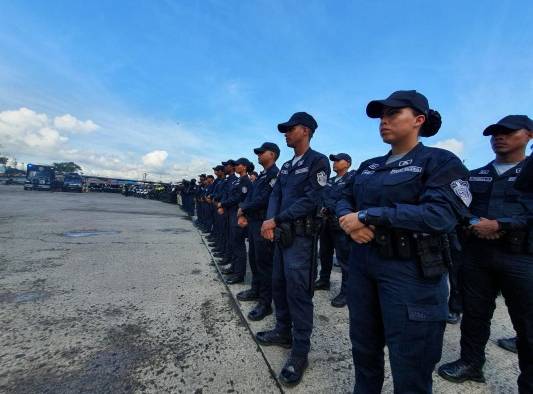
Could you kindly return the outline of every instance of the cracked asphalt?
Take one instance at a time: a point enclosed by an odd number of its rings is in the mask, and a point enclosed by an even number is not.
[[[332,308],[328,303],[338,291],[340,280],[339,268],[334,269],[332,290],[315,292],[315,321],[309,367],[301,384],[292,390],[280,387],[274,377],[282,367],[288,350],[273,347],[259,348],[251,334],[272,327],[275,319],[271,316],[260,322],[246,321],[244,317],[254,304],[236,302],[235,294],[248,286],[243,285],[225,286],[212,263],[212,259],[200,233],[176,206],[154,201],[101,193],[76,194],[23,191],[21,186],[0,186],[0,393],[278,393],[283,391],[298,393],[347,393],[353,388],[353,369],[348,331],[348,310]],[[499,299],[492,326],[492,335],[487,347],[486,384],[470,383],[459,385],[447,382],[434,375],[434,392],[439,393],[515,393],[518,372],[517,356],[497,347],[495,341],[501,337],[514,335],[503,301]],[[442,362],[456,360],[459,352],[459,326],[447,326]],[[393,389],[387,362],[386,379],[383,392],[391,393]]]

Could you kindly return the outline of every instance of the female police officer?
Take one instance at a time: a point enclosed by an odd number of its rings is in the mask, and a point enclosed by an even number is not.
[[[432,372],[441,355],[443,336],[447,314],[447,290],[446,262],[449,257],[448,239],[446,234],[453,231],[460,216],[465,215],[471,196],[467,183],[468,172],[459,159],[449,151],[427,147],[417,141],[419,136],[427,137],[436,134],[440,127],[440,114],[430,109],[426,97],[415,91],[397,91],[384,100],[371,101],[366,108],[368,117],[381,119],[379,132],[384,142],[391,145],[392,149],[387,155],[364,161],[345,189],[337,207],[341,227],[354,241],[350,252],[348,288],[348,303],[350,315],[350,333],[356,378],[354,393],[381,393],[384,376],[384,345],[388,346],[395,393],[430,393],[432,389]]]

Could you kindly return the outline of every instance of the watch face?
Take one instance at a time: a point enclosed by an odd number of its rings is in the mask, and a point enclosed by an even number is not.
[[[470,219],[469,222],[470,225],[474,225],[480,223],[480,219],[476,217],[474,217]]]

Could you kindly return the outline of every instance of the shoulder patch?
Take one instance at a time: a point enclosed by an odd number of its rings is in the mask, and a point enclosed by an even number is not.
[[[241,188],[241,192],[244,194],[246,194],[248,190],[246,186],[244,186]]]
[[[450,185],[455,194],[456,194],[467,207],[469,207],[472,201],[472,195],[469,188],[469,183],[466,181],[459,179],[453,181]]]
[[[326,171],[321,171],[317,173],[317,183],[321,186],[323,187],[324,186],[327,184],[327,176],[325,172]]]

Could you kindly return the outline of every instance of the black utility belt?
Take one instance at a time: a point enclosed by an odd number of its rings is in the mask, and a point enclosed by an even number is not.
[[[317,236],[320,232],[323,220],[319,218],[308,217],[300,219],[289,222],[285,222],[279,223],[275,229],[275,241],[279,243],[283,247],[289,247],[293,242],[295,236],[302,236],[313,237]]]
[[[370,244],[377,249],[379,256],[385,259],[412,260],[417,260],[423,276],[427,278],[433,278],[438,277],[447,272],[448,266],[452,264],[449,240],[447,234],[431,234],[414,232],[400,229],[392,229],[381,227],[376,227],[374,240]]]
[[[533,233],[526,230],[521,231],[519,230],[514,230],[510,231],[506,231],[500,239],[494,240],[485,240],[472,235],[477,241],[481,241],[484,243],[492,245],[499,248],[508,253],[513,254],[533,254]]]

